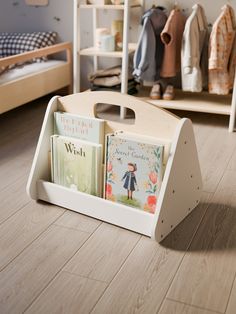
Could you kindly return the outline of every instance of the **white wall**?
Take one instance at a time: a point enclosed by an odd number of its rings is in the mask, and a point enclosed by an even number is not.
[[[72,41],[73,37],[73,0],[49,0],[49,5],[44,7],[38,7],[30,6],[26,5],[24,0],[0,0],[0,32],[21,32],[42,31],[53,30],[57,32],[59,36],[59,41]]]
[[[196,1],[192,0],[181,0],[177,1],[165,0],[146,0],[144,1],[146,9],[150,8],[153,5],[151,4],[162,5],[168,8],[172,8],[174,5],[176,1],[182,10],[183,8],[188,16],[191,12],[191,9],[194,4],[198,3],[202,5],[205,10],[206,15],[209,23],[213,23],[219,15],[221,11],[221,7],[226,4],[229,3],[236,11],[236,0],[226,1],[228,0],[200,0]]]

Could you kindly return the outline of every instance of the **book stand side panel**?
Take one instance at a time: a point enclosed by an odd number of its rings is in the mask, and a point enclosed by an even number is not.
[[[153,225],[152,236],[154,238],[159,242],[167,236],[199,203],[202,191],[202,180],[198,157],[196,145],[191,121],[185,118],[181,120],[175,134],[173,141],[160,193],[155,216],[155,221]]]

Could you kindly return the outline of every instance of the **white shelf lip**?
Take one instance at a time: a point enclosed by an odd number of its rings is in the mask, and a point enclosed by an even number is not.
[[[120,204],[116,203],[97,197],[77,191],[43,180],[39,179],[36,184],[37,184],[38,199],[40,199],[53,204],[96,218],[139,233],[146,235],[150,237],[154,218],[153,214]],[[94,204],[96,204],[96,209],[94,209]]]
[[[103,9],[120,10],[124,10],[125,5],[115,5],[111,4],[103,5],[84,4],[82,4],[78,6],[80,7],[78,8],[85,9],[93,9],[91,8],[99,9]],[[130,7],[133,8],[137,7],[141,7],[140,3],[136,2],[138,3],[134,2],[136,3],[131,4]]]
[[[231,111],[231,107],[230,104],[210,103],[208,101],[204,102],[202,101],[198,101],[195,103],[191,103],[191,100],[186,99],[184,102],[181,100],[173,100],[169,101],[165,100],[154,100],[149,97],[139,97],[143,100],[159,107],[167,109],[185,110],[188,111],[201,112],[219,114],[226,115],[230,115]]]
[[[159,100],[155,100],[151,99],[149,95],[151,88],[143,87],[136,96],[143,100],[161,108],[181,110],[200,112],[211,113],[215,114],[230,115],[231,113],[231,103],[232,95],[221,95],[211,94],[205,91],[198,93],[186,92],[179,89],[176,89],[175,99],[170,101],[161,99]]]
[[[89,56],[101,56],[105,57],[122,58],[123,56],[123,51],[116,51],[110,52],[102,51],[98,49],[95,47],[91,47],[80,50],[79,53],[80,55]],[[130,43],[128,47],[129,53],[129,54],[134,52],[136,48],[136,44],[132,43]]]

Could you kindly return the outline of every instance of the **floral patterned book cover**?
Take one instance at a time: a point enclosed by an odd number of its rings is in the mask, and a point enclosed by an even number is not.
[[[101,172],[102,168],[102,145],[89,142],[78,139],[57,135],[51,135],[51,148],[52,156],[51,160],[52,176],[52,182],[69,188],[74,190],[79,191],[97,196],[101,196],[102,174]]]
[[[107,135],[107,141],[105,183],[105,198],[111,201],[116,202],[142,210],[146,211],[153,214],[155,211],[161,186],[163,171],[163,159],[164,145],[160,143],[154,143],[139,141],[139,139],[135,140],[124,134],[115,133]]]

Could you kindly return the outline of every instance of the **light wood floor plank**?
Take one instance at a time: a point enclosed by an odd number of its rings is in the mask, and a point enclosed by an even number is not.
[[[202,314],[199,308],[207,307],[206,314],[218,312],[218,302],[225,310],[228,303],[227,314],[235,314],[235,283],[230,297],[236,265],[235,250],[235,198],[236,184],[235,175],[225,174],[226,166],[230,170],[236,170],[236,133],[228,134],[228,117],[177,111],[174,113],[192,118],[204,181],[204,189],[211,192],[217,192],[187,255],[183,257],[195,231],[204,214],[212,195],[204,194],[205,204],[197,208],[160,246],[144,236],[136,245],[138,235],[131,239],[130,232],[118,233],[116,227],[110,225],[110,230],[103,230],[98,221],[67,211],[63,215],[63,209],[44,204],[36,204],[37,208],[24,204],[27,198],[23,181],[27,179],[47,103],[50,97],[39,100],[0,116],[0,222],[5,221],[0,227],[0,264],[7,265],[0,273],[0,314],[21,313],[32,304],[28,312],[51,312],[53,306],[60,311],[60,305],[66,306],[66,311],[75,309],[80,306],[85,313],[94,307],[94,313],[105,314],[134,313],[149,314],[156,313],[165,299],[161,310],[172,313],[191,313]],[[165,298],[174,277],[175,295],[189,301],[187,306]],[[76,252],[76,257],[72,265],[81,276],[60,271]],[[81,267],[81,271],[76,265],[77,257]],[[95,281],[95,277],[108,282]],[[94,232],[87,243],[83,242]],[[107,289],[103,292],[110,280],[112,280]]]
[[[33,158],[34,153],[36,148],[36,142],[40,131],[35,132],[35,130],[32,132],[27,131],[30,135],[24,133],[20,139],[18,135],[14,137],[15,142],[10,140],[7,145],[1,146],[0,163],[0,176],[5,179],[0,181],[0,190],[14,182],[21,176],[28,176],[31,166]]]
[[[107,286],[106,283],[93,280],[68,273],[63,271],[53,281],[43,292],[39,297],[25,313],[26,314],[41,314],[47,314],[45,313],[56,314],[60,313],[63,314],[86,314],[90,312],[104,291]]]
[[[231,158],[229,163],[227,169],[230,170],[236,171],[236,150],[235,150],[233,155],[232,158]]]
[[[92,218],[85,215],[79,214],[79,213],[68,210],[54,223],[57,225],[75,229],[78,230],[88,232],[90,233],[94,232],[101,223],[101,221]]]
[[[198,306],[214,311],[225,312],[230,292],[236,271],[236,195],[236,172],[231,171],[227,171],[224,176],[216,192],[193,242],[181,265],[168,294],[168,298],[178,301]]]
[[[40,115],[37,111],[34,114],[32,111],[31,117],[28,117],[28,119],[23,121],[17,121],[17,122],[13,120],[7,116],[6,118],[7,122],[7,132],[4,132],[4,126],[0,124],[0,129],[1,133],[0,142],[1,148],[0,161],[8,160],[11,158],[17,157],[18,158],[30,149],[36,147],[37,141],[40,131],[43,119],[42,111]],[[27,112],[25,109],[20,116],[21,120]]]
[[[99,301],[92,312],[94,314],[106,313],[113,314],[139,313],[145,314],[156,313],[160,306],[165,296],[183,257],[184,253],[192,238],[195,230],[198,226],[207,208],[211,195],[205,194],[202,202],[169,236],[161,245],[153,241],[146,237],[142,237],[138,244],[128,258]]]
[[[13,183],[20,177],[23,175],[28,175],[31,165],[37,142],[43,119],[44,112],[46,107],[44,103],[46,99],[42,99],[35,103],[33,103],[35,107],[31,108],[27,105],[7,113],[0,115],[0,143],[1,147],[0,156],[0,190]]]
[[[13,161],[16,159],[19,160],[32,160],[36,147],[36,140],[38,133],[34,132],[34,134],[30,134],[30,136],[25,134],[22,135],[22,141],[17,135],[15,138],[15,144],[13,140],[9,141],[8,145],[2,146],[1,151],[0,159],[1,169],[3,165]]]
[[[220,312],[207,311],[209,310],[202,309],[185,304],[176,302],[168,299],[166,299],[163,304],[160,311],[159,310],[158,314],[217,314]]]
[[[236,310],[236,279],[235,277],[234,283],[230,296],[229,302],[227,307],[226,314],[235,314]]]
[[[4,267],[22,251],[26,247],[47,228],[51,224],[61,215],[62,215],[65,210],[61,208],[43,203],[37,203],[32,201],[17,212],[6,221],[0,225],[0,248],[1,252],[0,257],[0,270]]]
[[[90,234],[74,230],[53,225],[35,241],[7,267],[1,272],[0,281],[0,306],[2,313],[18,314],[23,312],[34,300],[42,291],[60,270],[63,266],[79,248],[84,242]]]
[[[30,202],[30,198],[28,196],[25,191],[25,188],[27,180],[25,176],[21,177],[12,184],[8,186],[0,192],[0,224],[13,214]],[[0,228],[1,230],[1,225]]]
[[[29,174],[30,169],[31,165],[31,160],[24,160],[15,158],[14,160],[10,160],[5,163],[0,165],[0,178],[1,176],[0,185],[0,191],[5,188],[12,184],[17,180],[27,174]]]
[[[188,117],[194,122],[194,130],[202,173],[204,186],[203,185],[204,191],[210,192],[214,192],[216,189],[232,156],[236,149],[236,133],[228,133],[228,126],[229,118],[225,116],[191,112],[181,111],[175,111],[173,112],[181,117]]]
[[[210,125],[202,125],[202,121],[200,124],[200,122],[196,123],[196,122],[193,124],[195,139],[198,150],[198,152],[206,145],[209,135],[212,131],[212,126]]]
[[[227,129],[219,129],[217,127],[214,131],[209,134],[208,138],[203,147],[199,148],[199,157],[202,174],[203,180],[203,187],[204,191],[215,192],[216,189],[233,154],[236,148],[236,134],[229,134]]]
[[[40,125],[44,116],[47,104],[50,98],[51,97],[44,97],[25,105],[15,109],[7,112],[0,115],[0,119],[1,133],[3,136],[1,140],[5,138],[9,133],[14,133],[20,129],[28,128],[27,127],[27,123],[29,123],[33,122],[35,126]],[[8,127],[11,126],[10,128]]]
[[[65,270],[72,273],[93,279],[106,282],[110,282],[125,260],[140,238],[140,235],[130,231],[123,229],[104,223],[103,222],[86,243],[66,266]]]

